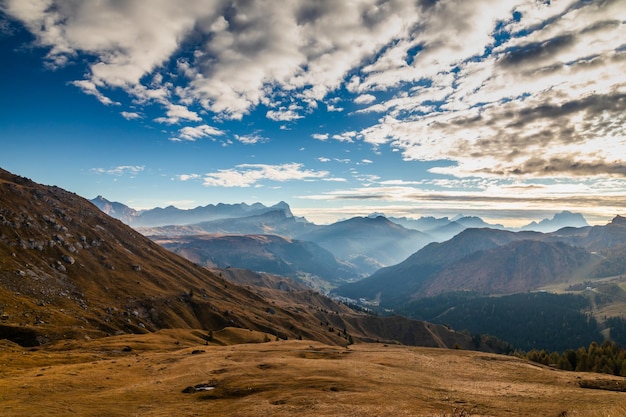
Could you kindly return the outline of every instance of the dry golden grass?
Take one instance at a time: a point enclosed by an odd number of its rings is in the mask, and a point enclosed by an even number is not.
[[[61,342],[48,347],[29,350],[7,342],[0,344],[0,406],[3,416],[174,416],[434,416],[594,416],[624,415],[625,393],[580,388],[579,379],[617,379],[606,375],[565,372],[532,364],[516,358],[466,351],[374,344],[358,344],[346,348],[305,341],[273,341],[261,344],[266,334],[239,329],[226,329],[214,334],[214,344],[205,345],[204,332],[189,330],[168,330],[150,334],[117,336],[81,342],[77,341]],[[186,387],[214,387],[190,393],[182,393]]]

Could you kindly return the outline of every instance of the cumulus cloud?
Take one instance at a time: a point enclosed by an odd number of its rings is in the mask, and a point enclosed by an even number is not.
[[[331,137],[334,139],[341,142],[354,142],[355,139],[360,136],[358,132],[354,131],[346,131],[348,132],[343,132],[339,134],[335,134]]]
[[[361,131],[365,141],[377,145],[388,143],[402,152],[405,159],[426,161],[449,160],[457,164],[434,168],[431,172],[458,176],[541,177],[625,176],[626,152],[625,106],[626,78],[619,68],[626,63],[624,47],[626,4],[614,2],[555,2],[533,5],[526,3],[510,6],[510,12],[501,14],[500,32],[505,40],[497,45],[495,38],[477,36],[483,49],[492,48],[490,55],[466,48],[453,51],[445,58],[450,66],[439,66],[439,71],[409,93],[403,92],[369,110],[386,113],[378,123]],[[372,80],[390,75],[375,72],[353,86],[356,91],[374,85]],[[479,8],[472,12],[466,26],[479,33],[471,16],[484,13],[483,20],[489,13]],[[449,10],[452,21],[459,21],[453,10]],[[519,13],[519,19],[512,18],[511,10]],[[487,26],[494,30],[493,18]],[[426,51],[421,49],[416,59]]]
[[[453,161],[430,171],[459,177],[550,178],[566,176],[623,177],[626,160],[626,75],[626,2],[617,0],[599,1],[463,0],[459,1],[367,0],[356,2],[294,0],[289,2],[223,0],[200,0],[180,5],[167,0],[103,1],[99,2],[42,0],[38,2],[7,0],[1,3],[3,13],[24,24],[35,37],[35,45],[47,48],[46,63],[55,68],[72,62],[87,63],[84,79],[72,81],[75,86],[107,105],[119,104],[108,97],[115,90],[123,90],[137,106],[157,104],[163,113],[153,121],[165,124],[201,123],[205,114],[217,120],[241,120],[260,105],[267,119],[292,125],[311,115],[324,102],[329,112],[341,110],[330,97],[350,92],[353,104],[363,106],[350,115],[370,118],[364,127],[335,132],[320,123],[317,127],[328,132],[311,135],[316,140],[334,139],[348,144],[369,143],[378,149],[387,144],[407,160]],[[222,135],[221,130],[181,129],[173,140],[191,140]],[[239,141],[259,143],[254,137],[241,135]]]
[[[204,177],[204,185],[218,187],[248,187],[260,185],[262,181],[284,182],[298,180],[309,181],[326,180],[331,179],[329,171],[319,171],[304,169],[302,164],[298,163],[288,163],[280,165],[254,164],[242,164],[230,169],[226,169],[211,173],[207,173]]]
[[[376,97],[374,95],[370,94],[362,94],[360,95],[353,100],[357,104],[371,104],[372,102],[376,101]]]
[[[345,109],[342,107],[338,107],[333,104],[329,104],[331,103],[327,104],[327,111],[330,112],[341,112]]]
[[[122,111],[120,114],[127,120],[133,120],[140,119],[142,118],[141,114],[140,114],[136,112],[132,112]]]
[[[312,138],[317,140],[324,141],[328,140],[329,136],[329,134],[327,133],[316,133],[311,135]]]
[[[48,0],[33,4],[15,0],[3,2],[3,11],[23,23],[36,37],[35,44],[48,48],[47,61],[54,66],[61,66],[76,59],[78,54],[85,53],[90,57],[86,80],[99,91],[109,88],[121,88],[130,94],[139,96],[145,90],[146,76],[161,74],[168,79],[166,68],[184,43],[194,53],[178,61],[177,69],[186,82],[168,90],[170,97],[160,97],[171,103],[174,93],[184,102],[194,102],[212,112],[237,120],[260,103],[267,103],[275,98],[273,87],[292,92],[305,102],[321,100],[330,92],[340,87],[346,74],[394,40],[407,37],[418,16],[418,10],[410,1],[402,0],[381,3],[371,0],[358,3],[293,1],[288,3],[199,0],[182,7],[166,0],[137,0],[129,2],[67,2]],[[291,108],[272,110],[266,115],[274,120],[293,120],[301,116]],[[161,120],[170,123],[172,115]]]
[[[168,103],[166,106],[167,108],[166,113],[166,117],[161,117],[154,119],[157,123],[174,124],[178,124],[181,120],[196,121],[202,121],[202,118],[195,112],[190,110],[185,106]]]
[[[216,136],[220,136],[225,135],[224,131],[208,125],[201,125],[197,126],[187,126],[180,129],[179,128],[178,135],[170,139],[173,141],[195,141],[199,139],[207,137],[212,138]]]

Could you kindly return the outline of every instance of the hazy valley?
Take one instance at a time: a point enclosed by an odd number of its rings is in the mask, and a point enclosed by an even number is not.
[[[504,296],[549,288],[558,293],[593,293],[589,305],[573,303],[566,313],[622,315],[626,300],[619,275],[623,270],[624,221],[619,217],[606,226],[569,228],[547,233],[462,226],[478,219],[436,220],[426,231],[411,229],[378,215],[347,220],[322,227],[292,216],[286,203],[267,211],[261,206],[231,217],[222,209],[221,218],[196,223],[142,228],[151,240],[74,194],[2,171],[0,177],[0,286],[2,389],[0,396],[6,415],[38,414],[35,407],[47,407],[47,414],[114,415],[159,415],[207,413],[234,415],[421,415],[602,415],[606,411],[622,412],[622,379],[616,376],[561,371],[514,357],[483,352],[502,352],[503,345],[488,338],[496,332],[455,319],[454,312],[487,326],[467,301],[490,295]],[[449,240],[433,241],[442,228],[458,228],[463,229]],[[327,293],[353,298],[342,303],[330,298]],[[521,333],[507,314],[496,314]],[[113,397],[122,399],[120,408],[112,405]],[[381,399],[392,395],[396,400],[385,404]],[[367,275],[367,268],[382,267]],[[391,309],[405,316],[387,314]],[[610,330],[603,335],[617,339]]]
[[[294,0],[284,1],[0,0],[0,381],[0,416],[246,416],[592,417],[626,416],[626,1]]]
[[[327,225],[318,225],[294,216],[285,202],[269,207],[261,205],[211,205],[188,210],[168,208],[174,222],[184,212],[188,219],[219,207],[221,219],[202,221],[198,223],[138,228],[157,242],[200,265],[241,268],[288,276],[346,303],[385,316],[395,312],[410,317],[446,325],[475,334],[487,334],[512,343],[511,348],[564,350],[576,348],[606,338],[626,344],[626,284],[623,279],[626,269],[626,219],[618,216],[606,225],[590,226],[580,214],[563,211],[543,220],[515,229],[488,223],[479,218],[459,215],[453,218],[387,218],[378,212],[366,217],[355,217]],[[487,308],[494,312],[500,299],[509,309],[499,314],[486,314]],[[525,296],[530,293],[554,293],[554,299]],[[538,328],[531,316],[536,312],[545,317]],[[512,326],[511,317],[526,317]],[[255,212],[247,216],[248,207],[255,207]],[[102,210],[120,203],[107,203]],[[145,211],[163,213],[163,208]],[[540,333],[550,335],[546,337],[532,337]],[[126,207],[121,212],[134,211]],[[94,202],[107,201],[101,197]]]

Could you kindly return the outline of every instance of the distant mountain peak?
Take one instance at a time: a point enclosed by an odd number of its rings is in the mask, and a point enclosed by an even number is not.
[[[617,215],[616,217],[612,219],[611,224],[624,225],[626,225],[626,217],[620,216],[622,215]]]
[[[539,222],[534,221],[523,227],[522,230],[537,231],[547,233],[555,231],[564,227],[585,227],[589,225],[583,215],[579,213],[574,213],[564,210],[558,213],[555,213],[551,219],[544,219]]]
[[[270,207],[272,209],[276,209],[283,210],[287,216],[288,217],[294,217],[293,213],[291,211],[289,204],[283,201],[281,201],[276,204]]]
[[[378,212],[374,212],[372,213],[371,213],[366,217],[371,218],[384,217],[386,217],[384,213]]]
[[[100,195],[90,201],[106,213],[134,227],[154,227],[170,225],[186,225],[221,219],[238,218],[256,215],[278,210],[284,212],[286,217],[293,218],[294,216],[286,202],[282,201],[270,207],[264,205],[258,202],[250,205],[245,203],[233,204],[219,203],[215,205],[210,204],[189,209],[180,209],[172,205],[137,211],[121,203],[110,201]]]

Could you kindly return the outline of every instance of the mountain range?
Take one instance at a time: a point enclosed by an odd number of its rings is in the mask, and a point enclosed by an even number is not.
[[[389,220],[381,215],[376,217],[356,217],[324,226],[320,226],[310,231],[299,235],[299,239],[312,241],[327,249],[339,258],[360,266],[363,272],[370,273],[383,266],[394,264],[403,260],[409,255],[422,247],[431,241],[432,237],[419,231],[408,229]]]
[[[573,282],[626,273],[626,264],[623,256],[626,246],[626,220],[619,216],[607,225],[576,228],[565,228],[551,233],[529,232],[525,231],[517,232],[485,228],[465,230],[448,241],[431,243],[398,264],[384,268],[358,282],[345,284],[334,291],[338,295],[353,298],[378,299],[384,305],[397,305],[413,299],[454,291],[471,291],[486,294],[507,294],[539,290],[549,284]]]
[[[564,211],[555,214],[551,219],[544,219],[538,222],[534,221],[522,227],[520,230],[538,231],[539,232],[548,233],[553,232],[566,227],[575,227],[577,228],[590,226],[580,213],[573,213],[569,211]]]
[[[207,234],[270,234],[293,238],[309,229],[319,227],[305,220],[294,217],[291,213],[290,209],[288,208],[275,208],[266,210],[260,213],[242,217],[232,217],[206,221],[187,225],[172,225],[157,227],[137,227],[138,231],[145,235],[156,236],[173,236]]]
[[[623,381],[617,377],[566,372],[516,357],[473,352],[469,350],[502,351],[496,338],[452,330],[449,324],[435,324],[399,316],[382,317],[357,311],[287,277],[237,268],[208,268],[176,255],[81,198],[57,187],[44,186],[0,169],[0,365],[4,415],[37,415],[44,408],[53,415],[201,414],[240,415],[343,415],[347,413],[393,415],[405,412],[412,415],[497,415],[505,409],[507,415],[557,415],[600,410],[596,403],[606,404],[601,412],[621,415],[624,406],[620,393],[601,390],[623,390]],[[600,227],[566,228],[551,234],[468,228],[449,241],[428,244],[401,263],[409,270],[408,259],[422,264],[411,273],[430,268],[432,275],[422,274],[424,287],[436,292],[431,276],[439,275],[439,283],[457,279],[466,264],[478,275],[486,262],[518,279],[518,258],[531,263],[541,257],[532,275],[546,267],[559,276],[587,263],[589,254],[605,268],[619,269],[626,228],[626,219],[617,216],[611,223]],[[267,235],[236,236],[268,243],[261,256],[289,258],[292,244],[311,254],[313,263],[333,263],[329,253],[304,241]],[[461,308],[448,302],[441,318],[453,320],[472,312],[470,303]],[[533,311],[532,327],[547,319],[541,310]],[[200,236],[180,236],[175,244],[193,243]],[[500,309],[502,304],[482,303],[478,308]],[[539,396],[528,406],[529,389]],[[510,321],[525,321],[527,317],[516,313]],[[592,343],[588,352],[605,349]],[[415,345],[448,349],[413,348],[405,345]],[[384,224],[389,220],[376,217],[370,220]],[[509,303],[508,297],[489,297]],[[570,324],[559,316],[558,325]],[[400,392],[401,398],[388,401]]]
[[[229,233],[243,233],[240,225],[255,223],[253,222],[239,222],[234,219],[258,216],[270,212],[284,212],[285,219],[293,219],[297,222],[307,224],[312,228],[321,227],[309,222],[304,217],[295,217],[287,203],[282,201],[269,207],[257,202],[250,205],[245,203],[233,204],[219,203],[215,205],[211,204],[190,209],[180,209],[173,206],[143,210],[137,210],[118,202],[112,202],[101,196],[88,200],[106,213],[133,227],[159,228],[163,226],[179,226],[192,225],[197,226],[189,229],[172,227],[161,229],[159,234],[189,234],[203,230],[209,232],[217,232],[220,227],[227,229]],[[452,218],[426,216],[418,218],[398,217],[388,217],[381,213],[370,214],[367,218],[383,217],[398,225],[430,235],[431,241],[442,241],[447,240],[467,228],[487,228],[517,231],[536,231],[547,233],[567,227],[581,227],[590,226],[582,215],[565,210],[554,214],[552,218],[532,222],[519,228],[507,228],[500,224],[487,223],[479,217],[458,215]],[[293,231],[284,231],[286,236],[293,237],[302,231],[297,229]],[[212,222],[216,220],[228,220],[224,222]],[[344,219],[336,223],[343,223],[348,219]],[[146,229],[154,231],[160,229]]]
[[[379,214],[351,218],[327,225],[318,225],[293,215],[288,204],[283,202],[267,207],[260,203],[248,204],[225,204],[209,205],[188,210],[181,210],[173,207],[159,208],[138,212],[120,203],[112,203],[100,196],[91,201],[102,210],[134,227],[143,234],[160,241],[175,237],[223,234],[233,235],[228,240],[235,253],[246,253],[245,257],[233,257],[211,245],[212,259],[211,264],[247,268],[256,265],[264,265],[265,271],[273,273],[283,273],[285,269],[277,268],[278,263],[293,264],[295,259],[283,259],[269,268],[267,254],[258,258],[251,264],[252,257],[261,253],[256,249],[261,240],[244,238],[245,235],[273,235],[283,238],[283,246],[297,242],[300,246],[305,241],[311,242],[330,252],[336,259],[327,265],[325,277],[318,276],[319,268],[302,268],[310,263],[305,259],[295,261],[299,276],[310,275],[318,288],[330,288],[343,281],[354,281],[372,274],[382,268],[399,263],[430,242],[443,242],[469,228],[488,228],[506,230],[502,225],[487,223],[478,217],[457,215],[453,218],[424,217],[417,219],[386,217]],[[548,229],[567,225],[571,227],[588,224],[581,215],[563,211],[550,219],[528,225],[525,229],[539,228]],[[203,242],[209,245],[209,238],[195,241],[194,250],[207,252],[209,248],[202,250],[198,245]],[[347,263],[356,272],[345,280]],[[343,265],[333,271],[332,265]],[[290,253],[297,253],[299,249],[293,248]],[[273,256],[277,259],[281,256],[275,252]],[[188,250],[179,253],[192,253]],[[189,241],[185,244],[189,250]],[[238,241],[238,248],[233,246]],[[242,236],[236,240],[235,235]],[[292,267],[291,276],[295,273]]]
[[[111,202],[101,196],[96,196],[91,202],[107,214],[122,221],[127,224],[134,227],[154,227],[170,225],[185,225],[223,219],[238,218],[258,215],[272,211],[285,211],[288,217],[294,217],[286,203],[280,202],[270,207],[257,203],[249,205],[245,203],[233,204],[220,203],[216,205],[211,204],[190,209],[180,209],[173,206],[162,208],[158,207],[146,210],[136,210],[118,202]]]
[[[239,328],[268,334],[281,339],[305,338],[333,345],[346,345],[349,336],[354,340],[375,340],[432,346],[452,346],[456,344],[469,348],[475,345],[469,336],[439,326],[400,317],[381,318],[358,313],[317,293],[294,286],[272,300],[253,285],[241,285],[226,279],[233,271],[209,270],[168,251],[121,222],[107,215],[83,198],[59,188],[38,184],[0,169],[0,338],[25,346],[37,346],[65,339],[95,338],[118,334],[155,332],[161,329],[197,329],[204,335],[226,328]]]
[[[221,235],[204,234],[178,237],[153,237],[154,241],[169,250],[205,267],[229,268],[234,265],[239,268],[285,276],[306,283],[309,287],[325,292],[342,283],[361,278],[359,271],[351,264],[337,260],[333,254],[310,241],[303,241],[272,235]]]

